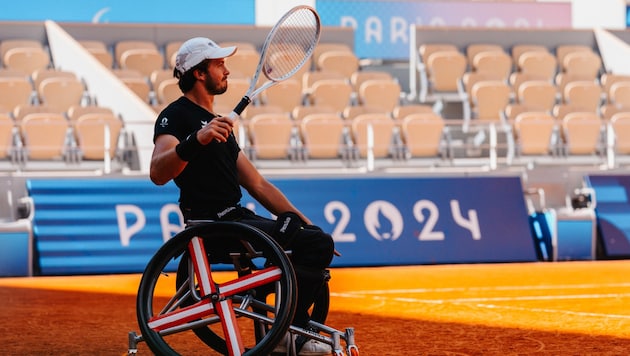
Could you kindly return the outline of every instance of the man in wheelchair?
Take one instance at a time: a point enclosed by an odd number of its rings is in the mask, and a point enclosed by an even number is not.
[[[173,179],[180,190],[179,203],[185,221],[203,220],[238,221],[255,227],[269,234],[284,248],[291,251],[291,259],[296,274],[298,297],[293,325],[306,328],[310,319],[309,310],[317,294],[328,278],[327,268],[331,262],[334,252],[334,244],[331,236],[318,228],[292,204],[282,192],[262,176],[240,148],[233,133],[233,122],[228,118],[215,114],[213,104],[215,95],[219,95],[227,91],[229,70],[224,59],[236,53],[236,47],[220,47],[208,39],[195,38],[185,42],[177,53],[174,74],[184,95],[168,105],[158,116],[154,128],[154,146],[150,167],[150,178],[156,185],[163,185]],[[298,351],[298,355],[329,355],[332,351],[330,345],[302,336],[287,335],[275,350],[282,353],[289,348]],[[274,220],[259,216],[239,204],[242,197],[241,186],[278,219]]]

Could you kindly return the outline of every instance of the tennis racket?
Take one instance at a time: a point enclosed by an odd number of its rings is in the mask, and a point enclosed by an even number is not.
[[[312,7],[301,5],[293,8],[280,18],[267,36],[262,48],[259,63],[248,90],[241,100],[229,116],[233,121],[238,117],[257,95],[275,84],[291,77],[308,61],[319,41],[321,26],[319,16]],[[268,79],[265,83],[256,88],[261,73]]]

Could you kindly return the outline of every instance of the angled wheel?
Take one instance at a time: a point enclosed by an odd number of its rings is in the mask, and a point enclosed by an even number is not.
[[[175,236],[161,247],[147,265],[139,286],[137,301],[137,316],[142,337],[154,353],[162,355],[190,354],[191,338],[200,339],[210,348],[222,354],[237,355],[255,355],[268,354],[285,334],[295,313],[296,285],[294,272],[288,257],[277,243],[262,231],[247,225],[233,222],[208,222],[188,228]],[[264,299],[257,297],[257,292],[263,288],[268,293]],[[262,327],[265,331],[264,335],[256,335]],[[229,270],[234,272],[214,273],[218,270]]]

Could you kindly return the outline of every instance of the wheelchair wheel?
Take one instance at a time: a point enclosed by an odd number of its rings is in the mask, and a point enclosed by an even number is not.
[[[250,226],[233,222],[208,222],[188,228],[175,236],[161,247],[147,265],[139,286],[137,301],[137,316],[143,340],[156,355],[176,355],[191,349],[191,336],[200,339],[208,346],[221,354],[252,355],[268,354],[285,334],[295,313],[296,285],[294,272],[288,257],[277,243],[262,231]],[[217,270],[235,270],[235,265],[251,269],[247,274],[230,272],[219,275],[222,280],[217,280],[211,273]],[[255,295],[261,287],[272,292],[262,300]],[[264,335],[256,337],[259,329],[266,330]],[[182,273],[184,267],[189,273]]]

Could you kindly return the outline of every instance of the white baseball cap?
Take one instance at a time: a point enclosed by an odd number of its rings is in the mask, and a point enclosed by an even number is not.
[[[195,37],[184,42],[178,51],[175,63],[175,67],[180,73],[184,73],[192,68],[206,59],[217,59],[231,56],[236,52],[237,48],[233,46],[222,48],[213,41],[207,38],[201,37]]]

